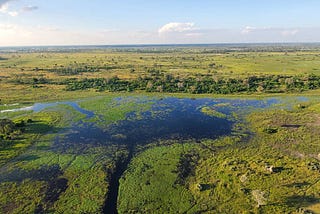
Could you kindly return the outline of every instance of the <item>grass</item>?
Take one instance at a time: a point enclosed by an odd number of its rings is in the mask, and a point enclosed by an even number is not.
[[[320,185],[318,175],[319,171],[318,166],[319,141],[318,120],[317,122],[318,107],[311,104],[308,108],[282,111],[271,110],[254,112],[247,116],[250,130],[256,134],[247,143],[246,137],[227,137],[216,140],[206,140],[196,143],[181,144],[177,142],[173,145],[156,147],[152,147],[144,151],[135,157],[120,182],[119,209],[120,213],[140,212],[171,213],[195,213],[199,212],[218,213],[292,213],[309,210],[315,213],[319,212],[319,192]],[[196,153],[200,158],[195,162],[193,172],[183,179],[184,183],[177,183],[181,169],[179,164],[183,153],[189,154]],[[264,133],[264,128],[269,126],[275,127],[277,132],[273,134]],[[291,126],[283,127],[283,124],[295,124],[299,121],[300,127]],[[273,166],[274,172],[268,169]]]
[[[201,112],[210,116],[215,117],[221,118],[225,118],[228,117],[224,114],[212,108],[205,106],[207,107],[202,107],[201,110]]]
[[[45,111],[15,117],[15,121],[26,120],[30,118],[35,122],[28,124],[24,133],[18,141],[13,141],[11,146],[0,149],[1,154],[2,176],[0,176],[1,189],[0,198],[0,212],[11,213],[56,212],[74,212],[95,213],[100,212],[104,204],[108,187],[108,183],[109,179],[117,161],[127,154],[125,149],[118,146],[93,147],[84,153],[72,153],[55,151],[53,143],[56,136],[64,129],[68,127],[72,124],[84,119],[84,115],[77,112],[69,106],[64,105],[60,105],[56,107],[52,107]],[[14,180],[19,177],[19,181]]]
[[[124,158],[128,155],[127,148],[115,145],[95,146],[88,148],[84,152],[79,151],[75,152],[69,149],[64,151],[55,150],[54,139],[58,136],[63,135],[63,130],[81,121],[86,121],[85,115],[75,111],[73,108],[67,105],[59,105],[47,109],[38,113],[25,112],[21,115],[17,114],[11,115],[16,122],[31,118],[34,122],[27,125],[25,132],[20,141],[14,142],[11,147],[1,149],[3,170],[10,174],[14,174],[16,169],[21,176],[22,183],[18,183],[13,180],[0,180],[3,185],[1,186],[0,205],[0,210],[8,212],[26,213],[35,212],[71,212],[100,213],[105,202],[111,176],[119,160]],[[104,127],[119,120],[125,119],[127,114],[134,111],[137,117],[141,111],[150,107],[150,100],[147,98],[139,104],[139,97],[122,97],[122,99],[116,100],[117,94],[109,96],[85,99],[79,103],[81,107],[94,111],[99,117],[87,122],[93,122]],[[44,165],[49,169],[43,174],[51,174],[51,167],[58,167],[60,172],[51,179],[34,177]],[[20,194],[26,198],[14,198],[9,195]],[[34,184],[35,188],[32,192],[28,189]],[[28,177],[23,177],[24,173]],[[28,178],[29,174],[33,177]]]
[[[167,74],[183,77],[194,76],[201,73],[217,78],[231,77],[232,78],[243,78],[248,76],[272,74],[279,75],[293,75],[320,74],[319,65],[319,51],[274,52],[252,52],[214,53],[179,51],[174,52],[150,53],[128,52],[112,50],[108,51],[104,51],[92,50],[92,51],[69,53],[28,53],[2,54],[7,60],[0,60],[0,95],[1,99],[0,104],[16,103],[40,101],[66,100],[71,99],[103,95],[106,94],[92,90],[77,92],[65,91],[65,86],[47,83],[38,85],[35,89],[32,84],[21,84],[13,82],[18,80],[25,81],[31,81],[35,78],[43,77],[54,83],[72,78],[82,79],[85,78],[108,78],[116,76],[122,79],[134,79],[147,74],[149,69],[163,70]],[[54,72],[46,71],[49,69],[60,68],[62,65],[64,69],[69,67],[76,68],[86,66],[99,68],[99,71],[93,72],[86,72],[75,75],[60,75]]]
[[[109,125],[126,119],[128,114],[132,113],[132,119],[141,119],[141,112],[150,110],[155,96],[158,99],[172,96],[182,98],[210,98],[261,99],[280,96],[273,94],[243,94],[223,96],[211,95],[172,94],[136,92],[132,93],[108,93],[89,90],[72,92],[64,90],[66,86],[51,84],[40,84],[36,88],[29,84],[17,84],[16,80],[29,81],[35,78],[43,77],[54,83],[72,78],[107,78],[118,76],[123,79],[134,79],[147,74],[149,69],[158,69],[172,75],[184,77],[205,74],[221,78],[227,77],[240,78],[252,75],[291,75],[320,74],[319,51],[297,51],[285,53],[281,51],[211,53],[198,50],[189,50],[145,53],[112,50],[108,51],[91,51],[71,53],[25,53],[1,54],[6,60],[0,60],[0,111],[17,107],[2,105],[18,103],[18,107],[27,105],[31,103],[67,100],[76,100],[82,108],[92,111],[97,115],[90,120],[67,105],[57,106],[38,113],[26,112],[1,113],[0,118],[10,118],[17,122],[31,118],[34,122],[27,125],[24,133],[6,147],[0,148],[0,213],[32,213],[36,212],[57,213],[101,213],[110,187],[110,180],[119,163],[130,155],[126,145],[95,145],[78,151],[55,149],[55,138],[64,136],[66,130],[75,124],[83,122],[91,124],[106,131]],[[320,106],[318,97],[319,89],[298,94],[286,94],[289,105],[276,105],[269,109],[236,109],[233,115],[237,122],[231,135],[216,139],[157,141],[144,145],[139,145],[132,150],[137,151],[120,181],[118,204],[119,213],[147,212],[158,213],[297,213],[305,211],[320,212],[319,147]],[[100,68],[99,71],[81,73],[74,75],[63,75],[45,70],[57,67],[80,67],[85,65]],[[206,115],[223,118],[224,114],[215,110],[216,106],[205,106],[200,110]],[[307,96],[309,101],[298,101],[297,96]]]
[[[135,112],[137,118],[138,114],[147,110],[150,109],[152,103],[151,99],[147,97],[143,98],[139,96],[121,96],[120,98],[118,94],[114,94],[108,96],[93,98],[80,102],[80,106],[91,111],[95,112],[95,118],[91,119],[91,121],[95,121],[101,126],[105,127],[111,124],[121,120],[125,120],[128,113]]]
[[[4,147],[5,148],[0,148],[0,166],[4,164],[4,163],[20,154],[33,144],[33,143],[39,139],[39,137],[47,132],[52,131],[56,128],[55,126],[61,119],[60,115],[55,112],[42,112],[37,114],[25,116],[21,116],[15,119],[15,121],[20,121],[22,120],[27,121],[28,118],[32,118],[34,122],[26,125],[24,133],[16,139],[8,142],[8,146]]]
[[[191,209],[194,204],[192,196],[185,187],[176,183],[178,179],[176,172],[177,168],[176,167],[182,153],[188,153],[194,146],[186,144],[181,145],[177,145],[157,147],[146,151],[142,153],[133,159],[123,178],[120,181],[119,199],[118,213],[135,213],[139,212],[168,213],[184,213]]]
[[[119,213],[137,212],[174,213],[216,212],[221,213],[261,212],[265,213],[276,212],[294,212],[300,209],[317,210],[319,194],[318,170],[319,138],[318,123],[319,105],[316,99],[301,103],[288,99],[293,107],[279,111],[275,107],[262,111],[256,110],[246,116],[246,122],[236,124],[233,135],[215,140],[187,141],[166,141],[139,147],[140,152],[135,155],[124,175],[120,180],[118,207]],[[73,212],[98,213],[102,211],[109,185],[109,180],[119,159],[125,158],[128,154],[127,148],[114,145],[92,147],[84,153],[74,153],[55,151],[52,146],[54,137],[59,129],[86,118],[68,106],[61,105],[46,111],[15,117],[15,121],[25,120],[31,117],[35,122],[28,125],[25,134],[36,135],[34,143],[26,145],[23,150],[15,149],[14,157],[23,152],[18,158],[7,157],[5,169],[9,176],[14,175],[18,182],[2,176],[0,202],[2,212],[33,212],[39,210],[47,212]],[[81,107],[93,111],[102,117],[100,122],[104,121],[108,124],[124,119],[127,113],[134,111],[140,112],[150,109],[150,98],[128,97],[116,98],[116,96],[90,98],[79,103]],[[255,134],[249,139],[245,133],[249,130]],[[267,126],[277,131],[271,133],[265,132]],[[52,174],[51,178],[41,177],[42,174]],[[278,171],[272,172],[267,168],[272,166]],[[220,116],[215,111],[213,116]],[[17,193],[22,197],[14,197]],[[214,109],[215,105],[207,108]],[[49,192],[56,193],[51,196]],[[135,118],[139,118],[138,112]]]

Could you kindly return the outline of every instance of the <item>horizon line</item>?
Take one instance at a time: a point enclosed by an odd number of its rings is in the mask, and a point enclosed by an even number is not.
[[[67,45],[69,44],[63,45],[49,45],[51,44],[45,45],[16,45],[0,46],[0,48],[31,48],[40,47],[38,48],[45,47],[142,47],[163,46],[182,46],[180,47],[187,46],[204,46],[217,45],[215,46],[222,45],[274,45],[304,45],[319,44],[320,46],[320,41],[318,42],[239,42],[231,43],[227,42],[215,43],[167,43],[169,44],[163,43],[157,43],[151,44],[153,43],[137,44],[83,44]]]

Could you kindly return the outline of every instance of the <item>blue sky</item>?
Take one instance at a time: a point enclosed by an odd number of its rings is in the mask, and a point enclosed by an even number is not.
[[[25,45],[65,45],[124,44],[203,43],[271,42],[320,42],[320,0],[314,0],[207,0],[163,0],[159,1],[131,0],[46,0],[0,0],[0,46]]]

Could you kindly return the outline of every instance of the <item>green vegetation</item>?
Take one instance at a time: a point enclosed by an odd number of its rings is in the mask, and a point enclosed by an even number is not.
[[[108,96],[91,98],[80,102],[80,106],[84,108],[94,112],[95,116],[91,121],[98,123],[102,127],[106,127],[111,124],[118,121],[125,120],[128,113],[135,113],[137,118],[139,117],[139,113],[146,111],[150,108],[152,102],[151,98],[146,97],[144,98],[138,96],[122,97],[121,100],[116,100],[117,96],[119,98],[117,94],[109,95]]]
[[[194,146],[186,144],[180,145],[176,145],[157,147],[146,151],[134,158],[124,176],[120,181],[119,206],[118,211],[121,213],[155,212],[160,213],[184,213],[192,208],[194,204],[192,196],[184,186],[179,184],[180,183],[177,176],[177,166],[179,163],[180,157],[184,154],[188,154],[193,147]],[[181,175],[181,179],[185,179]]]
[[[14,139],[16,136],[21,134],[21,129],[17,128],[20,127],[24,127],[25,125],[24,121],[22,121],[18,124],[16,124],[12,121],[8,119],[0,119],[0,139],[2,144],[4,143],[3,140],[12,139]]]
[[[318,177],[320,166],[318,159],[320,134],[318,130],[319,103],[315,100],[298,104],[287,110],[278,111],[276,107],[262,111],[257,110],[247,115],[245,123],[236,122],[232,136],[227,136],[214,140],[209,139],[195,140],[165,140],[145,145],[139,145],[134,152],[134,156],[120,182],[118,201],[118,212],[123,213],[134,212],[175,213],[184,212],[189,213],[204,212],[233,213],[246,212],[261,213],[297,212],[303,210],[318,211],[319,197]],[[61,105],[42,112],[18,116],[12,121],[4,118],[1,123],[8,125],[14,132],[21,121],[25,121],[24,131],[20,132],[19,141],[27,142],[23,149],[8,150],[6,146],[1,151],[2,162],[1,189],[0,199],[2,212],[8,213],[53,212],[75,212],[98,213],[102,211],[113,174],[129,156],[128,147],[114,144],[92,145],[84,150],[60,148],[54,138],[64,136],[58,133],[60,128],[69,126],[80,120],[88,120],[69,106]],[[88,99],[80,102],[81,107],[94,111],[98,116],[89,120],[107,129],[108,125],[124,119],[127,113],[135,111],[135,116],[139,121],[139,112],[148,110],[152,102],[149,98],[108,96]],[[203,106],[200,110],[209,116],[223,118],[227,117],[215,108],[229,106],[231,103]],[[10,146],[14,146],[17,141],[12,138]],[[256,134],[248,138],[248,130]],[[104,120],[107,125],[102,125]]]
[[[8,119],[1,119],[2,123],[4,126],[4,132],[1,132],[2,136],[0,139],[1,144],[0,147],[0,166],[7,161],[15,157],[23,152],[27,148],[37,141],[39,137],[47,132],[51,131],[55,131],[57,123],[61,120],[61,116],[54,112],[43,112],[38,114],[30,116],[20,117],[15,119],[15,123]]]
[[[201,112],[203,112],[203,113],[213,117],[224,118],[225,118],[228,116],[212,108],[206,106],[201,108]]]
[[[117,199],[117,211],[121,213],[320,213],[320,130],[320,106],[318,96],[320,86],[319,47],[244,47],[235,49],[227,47],[101,49],[97,50],[38,52],[23,52],[0,53],[0,111],[0,142],[0,213],[105,213],[106,203]],[[229,134],[212,139],[192,137],[173,132],[171,137],[161,135],[174,120],[166,120],[166,116],[180,109],[166,109],[163,99],[171,96],[190,98],[184,109],[195,108],[196,113],[191,118],[201,115],[203,120],[228,121],[233,124]],[[284,99],[283,103],[260,109],[260,106],[242,106],[240,102],[225,102],[214,104],[199,104],[197,98],[207,98],[214,94],[233,94],[233,98],[260,98],[276,94],[302,95],[301,101],[296,97]],[[28,111],[12,112],[6,110],[28,106],[37,101],[46,102],[60,100],[75,100],[80,107],[92,113],[92,118],[66,104],[47,108],[39,112]],[[155,136],[148,136],[153,133],[148,126],[151,121],[156,125]],[[199,127],[213,130],[221,128],[217,126]],[[189,122],[187,113],[179,116]],[[304,96],[307,92],[316,96]]]
[[[115,167],[118,160],[124,159],[128,155],[125,147],[117,146],[94,146],[80,153],[79,151],[66,148],[62,150],[55,143],[55,138],[63,134],[59,133],[72,124],[84,119],[83,115],[75,111],[70,106],[60,105],[38,113],[33,113],[18,117],[14,119],[15,123],[8,119],[1,119],[6,134],[12,135],[12,131],[15,132],[17,123],[20,127],[21,121],[25,121],[24,129],[16,139],[5,140],[7,143],[0,148],[1,173],[0,180],[0,209],[2,213],[64,212],[73,212],[96,213],[102,210],[108,190],[108,182]],[[8,133],[8,127],[13,129]]]
[[[105,91],[114,92],[125,91],[129,92],[139,90],[150,92],[188,93],[199,94],[229,94],[246,92],[249,93],[259,92],[274,93],[295,92],[299,92],[307,90],[320,89],[320,76],[313,75],[299,76],[282,76],[278,75],[266,76],[252,76],[242,79],[226,78],[228,79],[218,79],[209,75],[198,75],[197,77],[181,78],[158,72],[158,74],[149,76],[132,81],[120,80],[117,76],[109,79],[98,78],[94,79],[85,79],[78,81],[69,81],[66,90],[71,91],[88,89],[93,88],[99,91]]]
[[[207,140],[195,143],[190,142],[183,144],[175,141],[175,144],[151,148],[139,154],[131,163],[120,183],[119,209],[121,213],[135,212],[176,213],[184,212],[189,213],[205,212],[228,213],[244,213],[248,212],[259,213],[298,213],[305,211],[319,213],[319,176],[320,164],[318,158],[320,133],[318,129],[318,117],[313,105],[305,109],[289,110],[279,112],[275,110],[253,113],[248,116],[248,121],[256,135],[247,142],[246,138],[228,137],[213,141]],[[278,132],[265,132],[265,127],[272,126],[276,128]]]
[[[57,100],[96,95],[101,95],[101,91],[122,92],[161,92],[176,93],[215,94],[290,93],[308,90],[314,90],[319,88],[319,47],[290,46],[276,47],[253,47],[203,47],[170,49],[166,48],[126,49],[107,49],[72,51],[65,50],[50,52],[27,52],[21,51],[6,53],[1,53],[0,70],[0,103],[9,103],[25,101],[46,100]],[[81,93],[77,92],[72,91],[81,89]]]

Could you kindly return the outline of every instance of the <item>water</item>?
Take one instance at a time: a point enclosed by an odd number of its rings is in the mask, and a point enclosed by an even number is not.
[[[137,115],[133,112],[127,115],[127,119],[116,124],[111,125],[105,136],[110,136],[110,134],[117,134],[123,137],[117,141],[109,138],[107,141],[115,143],[123,143],[127,145],[129,149],[129,158],[117,166],[116,170],[110,180],[110,187],[103,211],[106,213],[117,213],[117,205],[119,185],[119,180],[126,169],[133,155],[132,149],[137,145],[142,145],[153,142],[160,139],[175,139],[181,141],[188,139],[200,140],[203,139],[215,139],[222,136],[231,135],[233,126],[236,121],[232,116],[232,113],[237,112],[251,108],[266,108],[280,102],[276,99],[257,100],[221,99],[188,99],[166,98],[155,101],[150,111],[142,112],[140,119],[136,119]],[[209,116],[201,112],[202,107],[207,106],[227,116],[224,118]]]
[[[278,99],[272,98],[260,100],[248,99],[211,99],[207,98],[195,99],[186,98],[182,99],[170,97],[162,99],[154,99],[153,104],[150,110],[142,112],[137,117],[137,112],[132,112],[127,115],[125,120],[112,124],[106,129],[101,129],[94,123],[83,120],[75,123],[55,139],[54,148],[60,151],[76,153],[83,151],[88,147],[100,146],[114,144],[136,145],[138,144],[143,145],[159,139],[214,139],[222,136],[231,134],[234,122],[231,116],[234,112],[248,111],[249,109],[266,108],[282,102]],[[59,105],[66,105],[70,106],[75,110],[85,115],[87,119],[97,116],[94,112],[81,108],[77,102],[67,101],[65,102],[43,103],[36,103],[31,106],[7,110],[3,110],[0,112],[30,111],[39,112],[51,107],[59,107]],[[124,102],[132,100],[137,103],[146,103],[146,97],[120,97],[113,100],[120,105]],[[207,106],[227,116],[226,118],[212,117],[201,112],[201,108]]]
[[[81,108],[78,104],[77,102],[65,101],[67,102],[44,103],[35,103],[34,105],[30,106],[13,109],[1,110],[0,113],[12,112],[25,111],[30,111],[39,112],[45,109],[50,107],[54,107],[60,105],[66,105],[71,106],[75,110],[87,116],[87,118],[90,118],[94,116],[94,113]]]
[[[75,110],[85,115],[86,119],[78,121],[72,124],[61,132],[56,136],[52,145],[49,149],[57,153],[81,155],[92,152],[92,148],[103,147],[107,148],[111,145],[117,145],[127,148],[129,153],[127,158],[116,163],[116,167],[109,181],[109,191],[103,209],[104,213],[117,213],[117,201],[119,184],[119,180],[129,164],[137,146],[141,146],[161,140],[168,140],[173,139],[182,142],[191,139],[198,141],[204,139],[216,139],[223,136],[232,135],[233,125],[239,121],[233,115],[234,113],[239,114],[245,113],[257,109],[269,108],[278,104],[286,106],[284,100],[273,98],[259,100],[251,99],[192,99],[186,98],[182,99],[170,97],[162,99],[153,99],[151,109],[140,112],[131,112],[126,115],[126,119],[112,124],[105,128],[101,128],[95,123],[87,119],[92,118],[104,118],[91,111],[82,108],[77,104],[81,101],[73,102],[37,103],[32,106],[10,110],[11,111],[25,111],[27,110],[37,112],[45,110],[52,107],[59,110],[59,105],[66,105],[70,106]],[[37,180],[47,180],[53,186],[61,186],[59,191],[63,192],[67,187],[67,180],[60,181],[57,176],[63,173],[58,170],[49,168],[43,168],[44,170],[32,171],[29,174],[24,171],[17,169],[0,177],[0,182],[16,178],[17,182],[24,180],[26,178]],[[151,100],[144,97],[121,97],[114,100],[118,105],[124,104],[128,101],[140,104]],[[213,110],[222,114],[224,117],[206,115],[200,110],[204,107],[208,107]],[[48,193],[46,199],[51,202],[57,200],[59,195],[53,195]],[[51,171],[58,174],[50,177],[58,178],[51,180],[46,176],[44,177],[39,175],[46,174],[50,175]],[[303,97],[297,101],[306,101]],[[104,109],[99,109],[100,113]],[[5,112],[9,110],[4,110],[0,112]],[[40,211],[42,206],[38,206]]]
[[[137,145],[144,145],[159,140],[166,140],[171,139],[182,140],[193,139],[197,140],[206,139],[215,139],[221,136],[230,135],[235,121],[232,115],[235,112],[247,111],[251,108],[265,108],[281,102],[277,99],[256,100],[224,99],[190,99],[166,98],[164,99],[154,99],[150,110],[139,112],[132,112],[126,115],[126,119],[110,125],[104,129],[98,127],[95,123],[84,121],[76,122],[72,127],[55,138],[53,148],[57,152],[78,154],[86,152],[89,148],[112,145],[125,145],[129,147],[133,147]],[[221,118],[207,115],[201,112],[202,107],[207,106],[225,115],[225,118]],[[72,106],[81,113],[85,113],[87,117],[100,116],[83,109],[71,102],[67,103]],[[115,99],[119,104],[125,102],[128,97]],[[136,98],[131,99],[138,103],[140,102],[145,103],[146,101],[142,96],[141,100]]]
[[[156,98],[152,100],[153,104],[149,110],[141,112],[132,112],[126,115],[126,119],[110,125],[106,128],[102,129],[93,122],[88,122],[88,120],[82,120],[72,124],[70,128],[65,129],[54,139],[53,149],[60,152],[77,154],[85,152],[88,148],[118,144],[131,146],[148,144],[158,140],[176,139],[180,140],[191,139],[201,140],[202,139],[215,139],[221,136],[230,135],[232,131],[233,124],[236,122],[232,116],[233,113],[247,112],[251,110],[271,107],[276,104],[282,104],[285,102],[278,98],[258,99],[213,99],[207,98],[195,99],[185,98],[181,99],[172,97],[162,99]],[[39,112],[51,107],[55,107],[59,108],[59,105],[66,105],[70,106],[75,110],[85,115],[87,119],[101,116],[82,108],[77,104],[81,101],[67,101],[65,102],[43,103],[36,103],[32,106],[2,111],[0,112],[15,111],[30,111]],[[151,98],[141,97],[120,97],[113,99],[116,104],[120,105],[129,101],[139,104],[149,102]],[[227,116],[222,118],[207,115],[201,112],[202,107],[208,107]],[[297,101],[306,101],[305,97],[297,97]],[[98,110],[103,112],[103,109]]]

